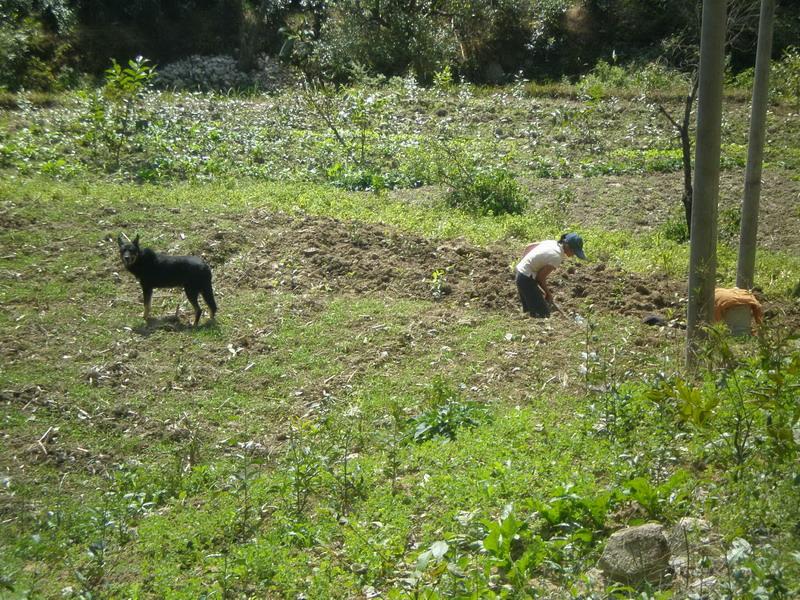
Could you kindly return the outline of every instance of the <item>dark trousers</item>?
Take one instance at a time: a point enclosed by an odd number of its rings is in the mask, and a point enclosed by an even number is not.
[[[532,278],[517,271],[516,274],[516,283],[520,299],[522,306],[523,312],[528,313],[532,316],[541,318],[550,316],[550,310],[545,299],[542,291],[537,282]]]

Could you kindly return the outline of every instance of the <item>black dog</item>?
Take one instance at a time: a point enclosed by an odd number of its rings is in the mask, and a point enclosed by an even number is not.
[[[202,295],[211,312],[212,320],[217,310],[212,288],[212,271],[202,258],[191,256],[173,256],[157,253],[149,248],[140,249],[138,236],[132,241],[119,235],[118,240],[121,258],[126,269],[134,275],[140,283],[143,291],[145,320],[149,319],[153,288],[167,288],[182,287],[194,309],[195,317],[194,325],[198,324],[202,312],[198,302],[198,294]]]

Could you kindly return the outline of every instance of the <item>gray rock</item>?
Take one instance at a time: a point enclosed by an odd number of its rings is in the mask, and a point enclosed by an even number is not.
[[[643,582],[657,583],[664,580],[667,575],[669,567],[670,549],[661,525],[652,523],[615,532],[609,539],[598,564],[607,579],[623,583],[636,585]]]

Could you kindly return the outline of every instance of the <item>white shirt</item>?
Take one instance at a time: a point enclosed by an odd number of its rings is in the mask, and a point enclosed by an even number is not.
[[[558,267],[561,263],[564,256],[564,252],[560,244],[554,240],[547,240],[539,243],[537,246],[527,253],[517,265],[516,270],[525,275],[535,278],[540,269],[546,266]]]

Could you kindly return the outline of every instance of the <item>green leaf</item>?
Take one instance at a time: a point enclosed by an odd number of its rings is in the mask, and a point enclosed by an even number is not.
[[[571,540],[584,542],[588,544],[591,543],[594,537],[591,531],[584,529],[572,533]]]
[[[423,572],[427,567],[431,560],[433,556],[430,550],[428,550],[422,553],[421,553],[416,562],[415,570],[419,572]]]
[[[488,535],[484,538],[483,543],[483,547],[488,551],[493,553],[497,553],[500,548],[500,534],[501,536],[500,528],[498,524],[493,524],[493,527],[490,528]]]
[[[444,541],[436,541],[430,546],[430,551],[434,558],[441,559],[445,554],[449,548],[448,544]]]
[[[744,538],[737,538],[732,541],[731,547],[726,554],[727,562],[731,565],[735,565],[750,557],[752,553],[752,547]]]

